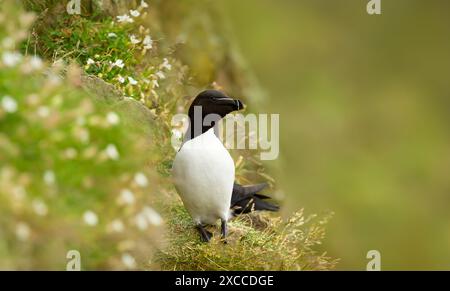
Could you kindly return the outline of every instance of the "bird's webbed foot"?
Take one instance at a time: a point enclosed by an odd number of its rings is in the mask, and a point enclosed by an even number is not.
[[[209,242],[211,240],[212,234],[212,233],[205,229],[204,225],[200,224],[199,223],[196,227],[196,228],[199,232],[201,237],[202,242]]]

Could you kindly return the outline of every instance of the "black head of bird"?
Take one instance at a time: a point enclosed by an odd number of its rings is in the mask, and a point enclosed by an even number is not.
[[[190,129],[188,133],[191,133],[190,138],[193,138],[205,132],[216,125],[218,121],[230,113],[244,108],[242,101],[232,98],[217,90],[206,90],[198,94],[190,106],[188,114],[190,121]]]

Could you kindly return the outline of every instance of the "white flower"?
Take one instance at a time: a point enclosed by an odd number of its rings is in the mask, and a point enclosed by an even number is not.
[[[111,32],[112,33],[108,33],[107,37],[110,38],[114,38],[118,36],[116,34]]]
[[[55,86],[60,84],[62,80],[62,78],[56,74],[54,73],[49,73],[47,77],[48,82],[52,85]]]
[[[18,64],[22,59],[22,55],[16,52],[4,52],[2,56],[2,60],[4,64],[8,67],[12,67]]]
[[[22,222],[19,222],[16,226],[16,230],[15,230],[17,238],[22,241],[24,241],[28,239],[30,235],[31,232],[29,227],[26,223]]]
[[[131,85],[135,85],[139,83],[134,79],[132,77],[128,77],[128,80]]]
[[[74,136],[78,139],[83,143],[88,143],[90,138],[90,136],[89,131],[85,128],[79,127],[81,128],[74,128],[73,133],[74,131]]]
[[[34,56],[30,58],[29,63],[31,70],[38,70],[42,68],[43,66],[43,62],[41,58],[37,56]]]
[[[136,17],[140,16],[140,12],[137,10],[131,10],[129,11],[131,16]]]
[[[48,185],[51,185],[55,183],[55,176],[54,172],[50,170],[46,170],[44,173],[43,178],[44,182]]]
[[[68,159],[73,159],[77,156],[77,152],[75,148],[67,148],[64,152],[64,156]]]
[[[156,71],[156,76],[160,79],[165,79],[166,77],[164,73],[160,71],[158,71],[157,73]]]
[[[161,225],[163,221],[161,217],[153,208],[146,206],[145,206],[142,211],[135,216],[135,222],[137,227],[142,231],[147,229],[149,225],[150,224],[156,226],[157,226]]]
[[[152,79],[154,80],[151,80],[152,88],[158,88],[159,86],[159,84],[157,80],[156,79]]]
[[[170,71],[172,69],[172,65],[171,65],[166,57],[165,59],[164,57],[163,62],[160,66],[160,68],[164,68]]]
[[[148,8],[148,4],[143,0],[141,0],[141,2],[140,7],[144,8]]]
[[[119,153],[115,145],[113,144],[109,144],[106,148],[106,153],[109,158],[113,160],[118,160],[119,158]]]
[[[148,180],[144,173],[140,172],[139,172],[135,174],[134,179],[135,182],[138,186],[142,187],[144,187],[148,186]]]
[[[133,193],[128,189],[123,189],[120,194],[117,201],[119,205],[130,205],[134,203],[135,201],[135,197]]]
[[[87,61],[87,65],[95,64],[95,61],[93,59],[89,58]]]
[[[118,59],[113,63],[111,63],[111,67],[116,67],[114,66],[121,68],[125,67],[124,66],[123,60],[119,59]]]
[[[147,206],[145,206],[142,212],[143,214],[149,222],[149,223],[154,225],[157,226],[161,225],[163,221],[161,217],[153,208]]]
[[[116,232],[119,233],[124,231],[125,227],[123,221],[119,219],[115,219],[110,223],[109,228],[112,232]]]
[[[118,77],[118,81],[123,84],[125,82],[125,78],[119,75]]]
[[[121,15],[117,16],[117,21],[119,22],[132,23],[135,21],[127,14],[123,15]]]
[[[133,269],[136,268],[136,261],[134,257],[127,253],[124,253],[121,258],[121,260],[125,267],[129,269]]]
[[[148,228],[148,222],[144,214],[142,213],[140,213],[135,216],[135,222],[137,227],[142,231]]]
[[[143,39],[144,49],[152,49],[153,41],[150,35],[146,35],[148,36],[145,36],[144,41]]]
[[[41,118],[45,118],[49,116],[50,112],[49,108],[46,106],[41,106],[39,107],[38,108],[37,113]]]
[[[117,113],[113,112],[109,112],[107,115],[107,120],[109,124],[113,125],[117,125],[120,121],[120,119]]]
[[[9,113],[13,113],[17,111],[18,107],[16,100],[14,99],[10,96],[4,96],[2,99],[2,100],[1,104],[4,110]]]
[[[48,211],[48,207],[47,206],[43,201],[39,199],[35,199],[34,201],[33,199],[32,205],[33,209],[36,214],[40,216],[44,216],[47,215]]]
[[[84,223],[90,226],[94,226],[98,224],[98,218],[97,214],[90,210],[86,211],[85,211],[83,215],[83,219]]]
[[[141,40],[137,39],[135,35],[131,34],[133,35],[130,35],[130,40],[132,44],[137,44],[141,42]]]

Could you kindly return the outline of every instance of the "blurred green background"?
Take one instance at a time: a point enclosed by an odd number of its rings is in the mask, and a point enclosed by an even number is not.
[[[277,180],[286,193],[288,210],[304,206],[310,213],[329,209],[335,211],[324,247],[332,256],[341,257],[339,269],[365,269],[367,262],[366,253],[373,248],[381,252],[382,269],[449,269],[450,265],[450,116],[449,82],[450,70],[450,1],[422,1],[400,0],[382,2],[382,16],[371,16],[366,14],[366,0],[330,1],[319,0],[285,1],[265,0],[222,0],[220,4],[227,14],[242,53],[269,96],[267,110],[272,113],[280,113],[281,159],[283,170]]]

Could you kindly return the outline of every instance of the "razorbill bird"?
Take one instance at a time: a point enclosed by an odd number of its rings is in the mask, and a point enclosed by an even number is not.
[[[229,113],[243,109],[243,103],[239,100],[235,100],[216,90],[207,90],[200,93],[193,101],[188,112],[190,123],[183,143],[174,160],[172,169],[175,186],[186,208],[194,221],[203,241],[208,242],[213,235],[203,227],[207,225],[215,225],[219,218],[221,222],[221,234],[224,239],[227,234],[227,222],[230,216],[249,212],[253,210],[265,210],[274,211],[278,210],[278,206],[262,201],[270,197],[256,193],[268,185],[266,183],[249,186],[241,186],[235,182],[235,164],[230,154],[216,135],[217,123]]]

